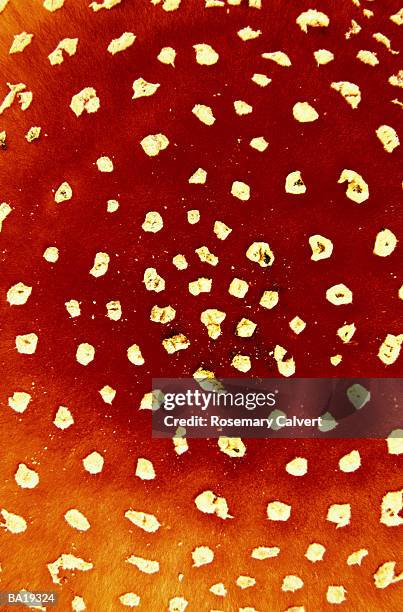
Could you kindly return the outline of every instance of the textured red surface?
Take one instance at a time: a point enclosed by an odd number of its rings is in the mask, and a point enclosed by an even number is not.
[[[372,573],[385,561],[398,560],[402,528],[379,525],[381,496],[401,486],[401,458],[388,455],[385,441],[246,441],[248,451],[243,459],[231,459],[219,451],[214,441],[190,441],[190,450],[179,458],[170,443],[150,440],[149,411],[138,412],[139,401],[151,387],[151,376],[189,376],[201,365],[221,376],[240,375],[229,365],[236,351],[252,356],[252,376],[279,375],[269,352],[279,343],[295,357],[297,376],[401,376],[402,360],[386,368],[376,355],[386,333],[401,333],[401,245],[386,259],[372,254],[376,234],[385,226],[402,236],[400,149],[386,154],[374,131],[382,124],[400,127],[402,109],[391,102],[401,91],[387,82],[400,69],[400,59],[371,37],[381,31],[397,46],[400,31],[388,18],[400,8],[397,2],[364,2],[376,14],[368,19],[350,2],[316,2],[315,7],[330,15],[330,27],[301,32],[294,20],[310,3],[264,2],[262,11],[242,7],[204,9],[203,2],[184,2],[171,14],[144,0],[124,1],[110,11],[92,12],[84,1],[75,0],[51,15],[38,2],[11,0],[1,18],[0,64],[4,82],[24,82],[34,95],[31,107],[23,113],[17,104],[0,116],[0,130],[7,130],[7,150],[0,152],[1,199],[13,206],[0,234],[1,282],[1,507],[26,517],[29,529],[21,535],[0,532],[0,588],[52,588],[46,565],[68,551],[94,563],[94,570],[68,577],[60,590],[60,610],[69,610],[73,594],[83,595],[89,610],[120,610],[119,595],[132,590],[141,596],[140,610],[166,610],[170,598],[181,594],[189,600],[189,610],[235,610],[248,605],[265,612],[282,611],[293,605],[305,605],[307,612],[334,608],[326,602],[327,585],[344,585],[347,591],[346,611],[398,610],[403,599],[398,584],[379,592],[373,585]],[[234,519],[225,521],[199,513],[192,500],[205,488],[225,496]],[[343,168],[354,168],[369,184],[370,198],[361,205],[350,201],[337,181]],[[69,108],[71,97],[87,85],[95,88],[101,102],[100,111],[77,118]],[[144,534],[123,517],[129,507],[155,514],[163,525],[156,534]],[[205,308],[218,308],[228,313],[218,341],[210,340],[199,316]],[[273,266],[264,270],[244,257],[249,244],[266,240],[276,256]],[[307,237],[318,232],[332,239],[335,251],[330,259],[313,263]],[[52,67],[46,57],[64,37],[79,37],[77,54]],[[325,520],[330,503],[352,504],[352,524],[339,530]],[[355,111],[329,84],[344,79],[359,84],[363,99]],[[40,483],[35,490],[21,490],[12,478],[20,461],[39,471]],[[166,133],[171,145],[156,158],[146,157],[139,143],[147,134]],[[326,288],[343,281],[355,294],[352,305],[335,307],[325,300]],[[270,523],[265,515],[267,502],[278,498],[292,505],[293,513],[288,523]],[[147,577],[123,562],[131,553],[160,561],[161,573]],[[5,298],[8,288],[20,280],[34,288],[26,305],[10,307]],[[301,125],[291,116],[294,103],[307,100],[319,111],[319,121]],[[75,532],[62,518],[68,508],[79,508],[92,523],[88,533]],[[190,348],[170,356],[165,352],[160,340],[180,331],[190,337]],[[165,293],[146,292],[142,280],[145,267],[154,266],[166,281]],[[152,305],[173,305],[178,315],[171,324],[160,326],[148,320]],[[114,56],[107,53],[108,43],[127,29],[138,36],[132,48]],[[283,186],[287,173],[300,169],[308,192],[302,196],[286,195]],[[339,472],[337,459],[354,448],[360,450],[363,466],[354,474]],[[36,332],[40,340],[35,355],[21,355],[15,351],[15,335]],[[198,66],[192,45],[205,42],[221,55],[215,66]],[[84,471],[80,460],[94,449],[105,455],[105,470],[95,477]],[[217,552],[210,566],[191,569],[191,549],[207,544]],[[13,35],[24,30],[35,33],[32,44],[20,55],[7,56]],[[138,456],[153,460],[157,480],[143,483],[133,475]],[[132,83],[138,76],[161,86],[154,96],[132,100]],[[10,409],[6,400],[17,389],[33,395],[27,411],[21,416]],[[112,259],[106,276],[94,278],[88,274],[97,251],[107,251]],[[283,467],[294,456],[307,457],[310,469],[304,478],[292,478]],[[148,210],[160,211],[165,227],[156,234],[143,233],[141,225]],[[76,424],[61,432],[52,423],[58,405],[69,406]],[[253,546],[280,546],[280,558],[260,562],[249,558]],[[247,280],[251,286],[244,301],[228,296],[227,288],[233,276]],[[95,360],[85,368],[74,359],[78,343],[89,342],[96,348]],[[192,297],[186,285],[201,276],[213,277],[213,292]],[[310,542],[321,542],[328,548],[323,562],[313,565],[303,557]],[[196,103],[211,105],[217,122],[206,127],[190,112]],[[280,292],[280,305],[270,312],[258,306],[262,290],[275,288]],[[235,325],[243,315],[258,323],[252,339],[236,338]],[[243,180],[251,186],[251,200],[242,203],[229,194],[233,180]],[[299,574],[306,585],[296,593],[281,593],[281,581],[286,574]],[[291,57],[293,65],[286,69],[260,57],[263,52],[281,50]],[[216,269],[200,262],[193,250],[205,244],[220,258]],[[53,191],[66,179],[74,189],[71,201],[56,206]],[[351,343],[343,346],[335,331],[346,322],[354,322],[358,329]],[[105,302],[118,299],[122,302],[123,318],[115,323],[106,317]],[[370,550],[361,567],[346,567],[346,556],[362,547]],[[132,343],[139,343],[146,365],[134,367],[125,352]],[[312,52],[323,47],[335,53],[335,61],[318,68]],[[172,46],[177,52],[174,68],[155,59],[163,46]],[[360,49],[376,50],[380,64],[374,68],[355,58]],[[234,229],[225,242],[216,239],[212,227],[217,218]],[[243,43],[236,32],[247,25],[263,31],[258,39]],[[234,584],[239,573],[256,577],[257,586],[243,592]],[[94,164],[101,154],[111,156],[115,170],[102,175]],[[111,407],[104,403],[97,391],[107,383],[118,391]],[[81,317],[70,319],[63,303],[72,298],[81,301]],[[188,185],[188,178],[200,166],[208,171],[206,185]],[[287,324],[297,314],[308,323],[305,332],[296,337]],[[236,116],[232,103],[239,98],[254,106],[251,115]],[[230,591],[223,601],[208,592],[209,586],[222,580]],[[50,265],[41,255],[50,244],[60,248],[59,262]],[[262,154],[249,147],[250,138],[263,135],[270,145]],[[28,144],[23,136],[33,124],[43,127],[40,140]],[[170,260],[180,252],[190,261],[187,271],[176,271]],[[273,79],[267,88],[259,88],[250,78],[257,71]],[[201,221],[192,227],[185,218],[188,209],[200,209]],[[359,35],[344,38],[353,18],[363,27]],[[105,201],[119,199],[120,210],[108,215]],[[328,358],[339,351],[344,357],[336,372]]]

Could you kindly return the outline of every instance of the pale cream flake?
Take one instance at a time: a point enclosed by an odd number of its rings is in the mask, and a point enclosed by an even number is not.
[[[256,580],[252,577],[244,575],[240,575],[236,580],[236,584],[239,588],[244,589],[252,587],[256,584]]]
[[[360,550],[354,552],[349,555],[347,559],[347,565],[351,566],[354,565],[361,565],[362,561],[368,554],[368,550],[364,549],[360,549]]]
[[[208,126],[212,126],[216,120],[213,114],[212,108],[206,105],[201,104],[197,104],[192,108],[192,113],[203,123]]]
[[[251,555],[252,558],[258,560],[265,560],[269,558],[273,558],[278,556],[280,552],[280,548],[278,547],[267,547],[261,546],[253,549]]]
[[[399,514],[403,508],[403,490],[388,492],[382,497],[381,512],[380,523],[381,523],[389,527],[395,527],[403,524],[403,518]]]
[[[172,65],[174,68],[174,64],[176,56],[176,50],[171,47],[163,47],[160,52],[157,58],[160,62],[167,65]]]
[[[152,4],[156,5],[160,3],[162,1],[162,9],[167,12],[169,12],[174,11],[178,9],[181,3],[181,0],[156,0],[152,0]]]
[[[206,326],[208,333],[209,337],[215,340],[221,335],[221,323],[226,319],[226,313],[216,309],[207,309],[201,313],[200,319],[202,323]]]
[[[192,551],[193,567],[200,567],[207,564],[211,563],[214,559],[214,553],[212,549],[207,546],[198,546]]]
[[[368,50],[360,50],[357,54],[357,59],[358,59],[362,62],[373,67],[379,64],[379,61],[375,53]]]
[[[293,375],[296,370],[295,361],[293,357],[285,358],[285,356],[287,353],[286,349],[280,345],[276,345],[274,349],[273,355],[277,365],[278,370],[281,375],[285,377],[289,377]]]
[[[4,130],[0,132],[0,149],[6,149],[7,147],[6,138],[7,140],[7,134],[5,130]]]
[[[277,500],[268,503],[267,508],[267,516],[269,520],[276,521],[286,521],[290,518],[292,509],[290,505]]]
[[[122,605],[128,607],[136,607],[140,605],[140,597],[136,594],[132,592],[128,592],[119,596],[119,600]]]
[[[204,43],[193,45],[196,55],[196,62],[201,65],[209,66],[213,65],[217,62],[219,58],[219,54],[208,44]]]
[[[204,169],[199,167],[190,177],[188,180],[189,184],[205,184],[206,182],[207,177],[207,173]]]
[[[169,605],[169,609],[168,607],[169,612],[184,612],[188,605],[188,601],[183,597],[175,597],[171,599],[170,598]]]
[[[233,518],[228,512],[228,507],[226,499],[218,496],[210,490],[206,490],[199,494],[194,500],[194,502],[198,510],[204,513],[210,514],[214,514],[222,519]]]
[[[145,393],[140,403],[139,409],[142,410],[146,409],[149,410],[155,410],[160,407],[164,400],[164,396],[161,390],[157,389],[151,392]]]
[[[208,293],[211,291],[212,283],[212,279],[201,277],[196,280],[189,282],[188,287],[189,292],[193,295],[197,296],[201,293]]]
[[[252,113],[253,109],[251,105],[246,102],[242,100],[238,100],[234,101],[234,109],[237,115],[241,115],[239,116],[246,115]]]
[[[136,36],[131,32],[124,32],[121,36],[115,39],[112,39],[108,46],[107,50],[110,54],[114,55],[119,52],[121,52],[132,46],[136,38]]]
[[[390,365],[394,363],[400,355],[401,346],[403,342],[403,334],[396,336],[392,334],[387,334],[386,338],[381,345],[378,352],[378,358],[386,365]]]
[[[377,588],[383,589],[393,584],[403,580],[403,572],[397,575],[395,574],[396,561],[388,561],[380,566],[377,570],[373,577],[375,586]]]
[[[59,257],[59,250],[56,246],[51,246],[46,248],[43,254],[44,259],[49,263],[55,263],[58,261]]]
[[[153,480],[156,476],[153,464],[150,460],[143,458],[138,458],[135,473],[136,476],[142,480]]]
[[[30,143],[38,139],[39,139],[41,131],[41,127],[37,126],[32,126],[28,131],[25,136],[26,140]]]
[[[341,81],[337,82],[331,82],[331,88],[340,93],[346,101],[353,109],[357,108],[361,100],[361,93],[360,88],[356,84],[346,81]]]
[[[214,223],[214,232],[218,239],[221,240],[225,240],[229,235],[232,231],[232,228],[231,228],[224,223],[224,222],[216,220]]]
[[[169,144],[169,139],[163,134],[159,133],[157,134],[151,134],[143,138],[140,143],[144,151],[148,156],[153,157],[158,155],[159,153],[167,148]]]
[[[36,487],[39,483],[39,476],[37,472],[31,469],[24,463],[20,463],[16,472],[14,476],[17,485],[24,489],[32,489]]]
[[[91,344],[87,343],[82,343],[78,345],[76,352],[76,359],[78,363],[85,366],[92,362],[95,356],[95,348]]]
[[[323,557],[325,553],[326,549],[322,544],[316,543],[311,543],[308,547],[306,551],[305,556],[307,559],[313,563],[323,560]]]
[[[224,584],[222,583],[216,583],[211,586],[209,590],[212,593],[217,596],[224,597],[227,595],[227,589],[226,589]]]
[[[32,291],[32,287],[28,286],[21,282],[19,282],[12,286],[11,286],[7,292],[7,300],[10,305],[24,305],[30,297]]]
[[[0,106],[0,115],[7,109],[11,107],[15,100],[18,94],[23,91],[27,86],[23,83],[19,83],[15,84],[7,83],[7,85],[10,91],[7,94],[3,100]]]
[[[121,304],[119,300],[112,300],[106,304],[107,314],[108,318],[111,320],[116,321],[120,320],[120,319],[122,315],[122,311]]]
[[[63,38],[58,44],[54,50],[48,56],[49,61],[52,66],[56,65],[60,65],[64,61],[64,57],[63,52],[66,52],[69,57],[74,56],[77,50],[78,38]]]
[[[346,196],[351,200],[357,203],[361,203],[365,201],[369,198],[369,189],[368,185],[365,181],[362,176],[353,170],[343,169],[343,170],[338,181],[339,184],[343,183],[347,181],[348,184],[346,192]]]
[[[314,52],[314,56],[318,66],[321,65],[325,65],[329,63],[334,60],[334,54],[330,51],[326,49],[320,49]]]
[[[138,98],[151,96],[156,93],[161,84],[157,83],[152,83],[148,82],[141,77],[133,81],[133,94],[132,99],[138,99]]]
[[[144,273],[143,277],[143,281],[147,290],[149,291],[162,292],[165,288],[165,280],[160,276],[155,268],[147,268]]]
[[[73,528],[79,531],[86,531],[90,528],[90,524],[87,518],[77,509],[73,508],[68,510],[64,515],[64,518],[69,525]]]
[[[393,50],[391,47],[391,42],[389,38],[383,34],[379,32],[377,32],[372,35],[374,39],[378,42],[382,44],[388,49],[390,53],[395,54],[399,54],[399,51]]]
[[[2,13],[8,4],[9,0],[0,0],[0,13]],[[57,0],[45,0],[45,2],[54,1],[59,1]],[[63,0],[58,0],[63,2],[65,1]]]
[[[245,281],[236,277],[232,279],[232,280],[229,286],[228,293],[233,296],[241,299],[244,298],[249,288],[249,284]]]
[[[4,522],[0,522],[0,526],[10,533],[15,534],[23,533],[27,528],[27,523],[25,519],[21,516],[10,512],[5,509],[0,509],[0,515]]]
[[[306,458],[300,457],[295,457],[294,459],[287,463],[285,468],[287,472],[291,475],[298,477],[303,476],[307,473],[308,469],[308,462]]]
[[[285,189],[286,193],[297,195],[306,193],[306,187],[302,179],[301,172],[298,170],[288,174],[286,178],[285,185]]]
[[[24,91],[18,94],[18,100],[20,104],[22,112],[29,108],[33,98],[33,95],[31,91]]]
[[[20,391],[15,391],[12,396],[8,398],[8,403],[9,407],[13,409],[15,412],[22,413],[27,409],[28,405],[31,400],[31,395],[26,392]]]
[[[349,453],[343,456],[339,461],[339,469],[346,473],[350,473],[356,471],[361,465],[361,459],[359,451],[354,450]]]
[[[169,323],[174,320],[176,315],[176,311],[173,307],[169,305],[165,307],[159,307],[158,305],[154,305],[151,310],[150,316],[150,320],[157,323],[165,324]]]
[[[290,328],[294,333],[298,335],[299,334],[304,330],[306,326],[306,322],[302,320],[299,316],[295,316],[289,323]]]
[[[342,283],[329,287],[326,292],[326,299],[332,304],[337,306],[352,303],[353,299],[353,295],[351,291],[347,286]]]
[[[142,355],[139,345],[135,344],[132,344],[127,350],[127,356],[129,361],[134,365],[139,366],[144,365],[145,361]]]
[[[389,454],[396,455],[403,454],[403,429],[397,429],[392,431],[386,439],[388,451]]]
[[[326,597],[327,601],[331,604],[340,604],[346,600],[346,595],[345,597],[346,590],[343,586],[339,585],[335,586],[336,585],[330,585],[327,590]]]
[[[95,1],[90,3],[89,7],[93,9],[94,13],[102,9],[106,9],[109,10],[121,3],[122,0],[102,0],[101,2]]]
[[[97,111],[100,107],[100,100],[96,93],[96,90],[92,87],[85,87],[79,92],[73,96],[71,100],[70,107],[77,117],[81,115],[84,111],[88,113],[93,113]]]
[[[247,338],[251,337],[253,334],[257,326],[257,324],[250,320],[245,318],[243,318],[237,323],[236,330],[236,335],[240,337]]]
[[[246,26],[237,32],[238,35],[241,40],[245,42],[251,40],[258,38],[261,34],[261,30],[253,30],[250,26]]]
[[[14,35],[13,41],[11,46],[9,50],[9,54],[13,54],[22,52],[32,41],[33,35],[24,31],[19,34]]]
[[[101,156],[96,160],[96,164],[99,171],[105,173],[109,173],[113,171],[114,169],[113,163],[111,159],[107,156]]]
[[[322,423],[318,426],[318,430],[322,432],[326,432],[330,431],[334,429],[338,426],[338,422],[336,420],[330,412],[326,412],[321,415],[322,419]]]
[[[346,40],[349,40],[353,35],[357,35],[362,29],[360,25],[353,19],[352,18],[351,23],[351,24],[345,35]]]
[[[104,252],[97,252],[95,256],[93,266],[90,271],[90,274],[96,278],[100,277],[106,274],[109,265],[110,259],[109,255]]]
[[[187,211],[187,220],[189,224],[193,225],[199,222],[200,220],[200,211],[196,209],[192,209]]]
[[[104,464],[104,459],[102,455],[96,451],[94,451],[85,457],[82,461],[84,469],[91,474],[97,474],[101,472],[103,468]]]
[[[284,577],[281,589],[284,592],[294,592],[302,588],[304,584],[302,580],[299,576],[293,575],[288,575]]]
[[[302,123],[311,122],[315,121],[319,118],[319,114],[317,112],[314,107],[313,107],[307,102],[297,102],[293,107],[293,115],[296,120]]]
[[[136,567],[140,572],[147,574],[154,574],[159,572],[160,566],[159,562],[154,560],[150,560],[140,557],[132,555],[126,559],[126,562]]]
[[[155,515],[130,509],[126,511],[124,516],[129,520],[135,525],[143,530],[148,533],[153,533],[157,531],[161,525]]]
[[[43,7],[50,12],[54,12],[59,9],[63,7],[65,0],[44,0],[43,3]]]
[[[218,446],[220,451],[232,458],[236,458],[244,456],[246,452],[246,448],[241,438],[232,438],[228,437],[220,436],[218,440]]]
[[[51,563],[47,564],[48,569],[54,584],[62,584],[62,579],[59,575],[60,570],[77,571],[88,571],[93,569],[93,564],[71,554],[63,554],[57,559]]]
[[[351,342],[350,341],[354,335],[356,330],[356,327],[354,323],[348,324],[347,323],[337,329],[337,334],[341,340],[345,343]]]
[[[242,201],[248,201],[250,198],[250,189],[249,185],[241,181],[235,181],[232,183],[231,190],[231,194],[235,197]]]
[[[393,127],[386,125],[382,125],[377,128],[376,133],[378,138],[382,144],[385,151],[389,153],[392,153],[394,149],[400,145],[400,141],[397,133]]]
[[[59,406],[54,419],[53,424],[58,428],[62,430],[67,429],[74,424],[74,419],[71,412],[67,407],[63,406]]]
[[[57,189],[55,194],[54,199],[56,203],[60,203],[71,199],[73,194],[72,189],[68,182],[64,181]]]
[[[391,75],[388,80],[388,81],[390,85],[398,87],[403,88],[403,70],[399,70],[397,74],[395,75]],[[0,114],[2,112],[0,107]],[[11,88],[10,84],[8,84],[10,88]]]
[[[15,343],[17,351],[21,354],[25,354],[30,355],[34,354],[36,350],[38,341],[38,336],[34,333],[29,333],[24,335],[17,335],[15,339]]]
[[[162,342],[163,346],[168,354],[172,354],[178,351],[186,349],[190,346],[190,341],[184,334],[180,333],[168,338],[164,339]]]
[[[303,12],[297,17],[296,22],[303,32],[308,33],[308,27],[327,27],[330,22],[329,18],[326,14],[315,9],[308,9],[307,11]]]
[[[278,291],[270,290],[268,290],[263,292],[262,296],[259,303],[262,307],[269,309],[273,308],[278,304],[279,300],[279,295]]]
[[[162,229],[164,224],[163,223],[163,219],[159,212],[155,211],[150,211],[146,213],[145,219],[142,225],[142,229],[146,232],[156,233]]]
[[[351,515],[351,508],[350,504],[346,503],[347,504],[333,504],[329,506],[327,514],[327,520],[336,524],[336,528],[346,527],[350,523]]]
[[[272,265],[275,258],[273,253],[270,248],[269,244],[265,242],[253,242],[249,247],[246,252],[246,256],[250,261],[258,263],[262,267],[267,267]]]
[[[309,244],[312,250],[311,260],[316,261],[329,258],[332,254],[333,250],[333,244],[331,240],[321,235],[316,234],[309,237]]]
[[[80,304],[77,300],[73,299],[70,300],[66,302],[65,301],[65,306],[68,313],[72,318],[77,317],[81,315],[81,311]]]
[[[248,372],[251,368],[251,360],[249,356],[245,355],[238,354],[233,357],[231,364],[235,369],[244,373]]]
[[[281,51],[278,51],[274,52],[267,52],[262,54],[263,59],[268,59],[283,67],[287,67],[291,66],[291,61],[287,54]]]
[[[259,137],[256,137],[251,139],[250,143],[249,143],[251,147],[260,152],[264,152],[267,148],[269,144],[263,136]]]
[[[260,73],[254,73],[251,79],[253,82],[261,87],[265,87],[272,82],[272,79],[271,79],[264,74]]]
[[[176,454],[179,456],[183,454],[188,451],[189,447],[187,441],[183,436],[185,432],[186,431],[182,428],[178,428],[177,432],[176,430],[177,437],[173,437],[172,440]]]
[[[330,357],[330,361],[331,365],[335,366],[335,367],[339,365],[341,363],[342,359],[342,355],[338,354],[337,354]]]
[[[108,213],[112,213],[116,212],[119,208],[119,203],[118,201],[114,199],[111,199],[107,201],[107,211]]]
[[[77,595],[73,598],[71,606],[73,611],[74,612],[83,612],[87,609],[83,598]]]
[[[116,390],[111,387],[112,386],[106,385],[100,389],[99,392],[104,402],[111,405],[116,395]]]
[[[403,25],[403,8],[401,8],[398,12],[390,16],[390,20],[398,26]]]
[[[209,251],[208,247],[204,246],[203,246],[196,249],[195,252],[199,257],[200,261],[207,263],[210,265],[215,266],[217,265],[219,261],[218,257]]]

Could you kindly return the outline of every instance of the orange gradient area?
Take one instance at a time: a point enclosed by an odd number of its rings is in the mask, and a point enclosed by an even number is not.
[[[399,11],[398,3],[319,1],[314,7],[330,17],[330,25],[302,31],[295,19],[311,5],[263,0],[261,10],[243,3],[206,8],[203,1],[183,0],[175,11],[168,3],[124,0],[109,10],[92,11],[87,1],[71,0],[52,13],[35,0],[11,0],[0,15],[1,101],[13,83],[34,94],[28,108],[23,111],[18,97],[0,115],[0,132],[6,132],[0,155],[1,200],[11,207],[0,232],[0,365],[0,509],[23,518],[27,527],[15,534],[0,514],[0,590],[58,591],[58,610],[81,610],[77,597],[84,599],[86,609],[104,612],[128,609],[118,598],[129,592],[139,596],[138,610],[183,612],[173,598],[185,598],[188,611],[315,612],[337,609],[327,596],[329,586],[345,587],[345,599],[339,608],[353,612],[396,611],[403,605],[399,581],[378,589],[373,576],[386,562],[396,562],[395,577],[402,571],[401,509],[396,508],[394,526],[380,522],[383,497],[402,488],[401,455],[390,453],[386,440],[245,440],[246,455],[234,459],[221,452],[215,440],[188,440],[189,449],[180,456],[171,441],[151,440],[151,411],[139,409],[144,394],[152,390],[152,377],[186,377],[202,366],[219,377],[242,376],[230,363],[237,353],[250,356],[252,377],[279,377],[273,348],[280,344],[295,361],[297,377],[400,377],[401,357],[386,367],[377,354],[388,333],[398,337],[401,328],[401,245],[384,258],[373,254],[376,235],[386,227],[401,239],[401,148],[387,152],[375,134],[380,125],[401,127],[400,88],[387,80],[399,73],[399,25],[389,17]],[[346,197],[346,185],[337,182],[343,169],[353,169],[369,184],[369,198],[359,205]],[[200,512],[193,500],[206,489],[226,499],[231,519]],[[86,87],[94,88],[101,104],[97,111],[76,116],[70,108],[72,97]],[[275,256],[273,265],[264,269],[244,255],[254,241],[267,241]],[[212,340],[200,320],[201,311],[212,308],[226,312],[219,338]],[[54,583],[48,566],[62,555],[73,555],[91,565],[86,571],[61,569]],[[312,262],[309,237],[318,233],[332,240],[334,250],[330,258]],[[124,518],[129,509],[154,515],[161,526],[151,534]],[[342,282],[353,292],[353,303],[335,307],[326,298],[327,288]],[[341,80],[358,84],[362,98],[356,110],[330,84]],[[64,38],[78,38],[77,51],[52,66],[47,57]],[[156,157],[147,156],[140,143],[147,135],[162,133],[170,142]],[[340,529],[326,518],[332,504],[350,504],[351,522]],[[293,105],[308,100],[320,118],[304,124],[293,118]],[[285,192],[285,177],[298,169],[308,190],[299,196]],[[19,281],[33,290],[24,304],[10,305],[6,292]],[[166,284],[163,292],[148,291],[142,279],[146,268],[155,268]],[[266,506],[275,500],[292,506],[288,521],[269,520]],[[220,57],[213,65],[197,64],[194,45],[209,44]],[[177,316],[165,325],[149,320],[152,306],[174,307]],[[134,44],[114,56],[107,51],[109,43],[126,32],[134,32]],[[339,460],[354,449],[360,452],[361,466],[350,474],[339,470]],[[171,355],[163,347],[162,340],[184,333],[191,345]],[[133,99],[133,82],[140,78],[160,86],[153,95]],[[16,351],[16,336],[33,333],[39,338],[33,354]],[[132,555],[159,563],[159,571],[148,575],[126,561]],[[79,532],[63,516],[71,508],[82,512],[91,527]],[[211,106],[216,122],[208,127],[191,112],[196,103]],[[15,475],[21,463],[38,475],[39,483],[27,489]],[[154,234],[141,229],[147,213],[159,211],[164,227]],[[215,553],[212,562],[195,568],[191,552],[203,545]],[[142,481],[135,473],[139,457],[152,461],[156,478]],[[291,476],[284,467],[295,457],[307,458],[308,470],[304,476]],[[212,278],[212,291],[191,296],[187,285],[200,277]],[[105,460],[100,473],[90,474],[82,460],[96,450]],[[101,277],[90,274],[97,252],[110,255],[108,270]],[[8,54],[15,34],[33,33],[32,40],[21,53]],[[94,359],[85,366],[76,360],[77,347],[84,342],[95,348]],[[227,288],[234,277],[249,282],[245,298],[230,296]],[[251,338],[241,338],[234,331],[243,316],[257,324]],[[264,290],[278,291],[279,303],[272,311],[258,305]],[[234,180],[250,185],[250,199],[244,202],[230,194]],[[253,548],[279,547],[279,555],[262,561],[251,557]],[[293,63],[285,68],[261,56],[281,49]],[[325,546],[323,559],[314,563],[304,556],[312,542]],[[72,188],[72,198],[56,204],[55,192],[65,180]],[[357,326],[352,340],[343,344],[336,331],[346,323]],[[294,592],[282,589],[285,576],[299,576],[304,586]],[[69,410],[73,423],[60,430],[56,416],[61,405]],[[128,347],[137,343],[145,364],[135,365],[127,359]],[[205,245],[220,261],[212,267],[194,252]],[[119,300],[123,315],[116,321],[107,316],[106,303]],[[219,240],[212,229],[218,219],[233,230],[225,240]],[[371,50],[380,62],[372,67],[356,58],[360,50]],[[312,53],[327,48],[335,59],[319,67]],[[347,557],[362,548],[369,552],[360,565],[347,565]],[[174,66],[156,59],[165,46],[175,50]],[[189,184],[189,177],[200,167],[208,172],[205,184]],[[15,409],[14,392],[30,394],[26,410]],[[106,155],[113,161],[113,172],[99,172],[96,161]],[[262,34],[244,42],[236,32],[248,26]],[[270,145],[262,153],[249,145],[251,139],[263,136]],[[178,271],[171,262],[176,254],[185,254],[189,267]],[[252,106],[252,112],[239,116],[233,106],[238,99]],[[240,575],[255,578],[255,585],[242,590],[235,582]],[[288,324],[297,314],[307,325],[299,335]],[[117,392],[110,404],[98,392],[108,384]],[[64,304],[77,299],[81,315],[72,318]],[[42,127],[38,140],[28,142],[25,136],[32,126]],[[47,261],[42,255],[50,246],[58,249],[58,261]],[[272,80],[265,88],[251,80],[256,72]],[[186,218],[189,210],[199,210],[201,220],[193,226]],[[227,592],[223,598],[209,589],[222,582]],[[116,212],[107,212],[107,200],[119,201]],[[343,356],[337,368],[329,361],[336,353]]]

